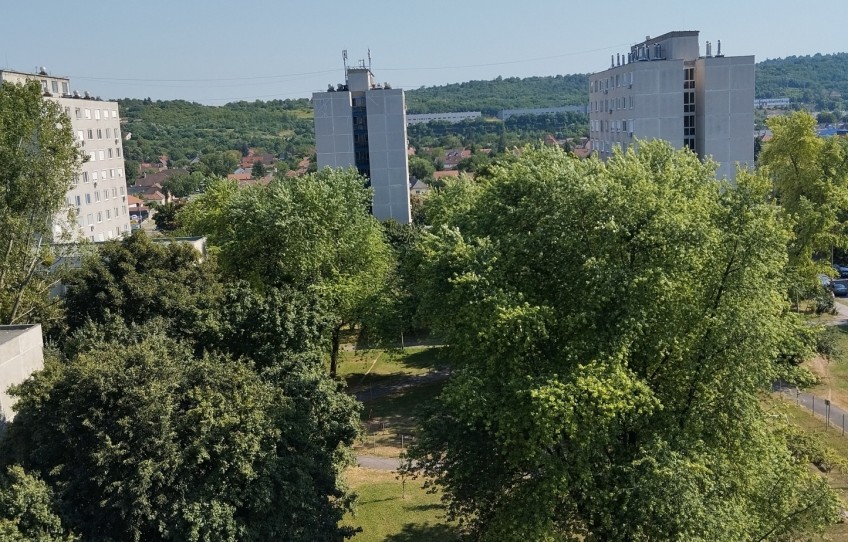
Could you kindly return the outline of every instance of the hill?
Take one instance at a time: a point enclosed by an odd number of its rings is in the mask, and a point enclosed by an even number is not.
[[[504,78],[499,77],[490,81],[474,81],[421,88],[407,91],[407,108],[409,113],[428,113],[458,111],[481,111],[484,115],[495,116],[498,111],[505,109],[554,107],[570,105],[584,105],[588,99],[588,75],[584,74],[563,75],[520,78],[516,77]]]
[[[813,107],[818,110],[846,109],[846,99],[848,99],[848,52],[831,54],[806,56],[792,56],[782,59],[768,59],[756,64],[756,98],[790,97],[795,102],[799,102]]]

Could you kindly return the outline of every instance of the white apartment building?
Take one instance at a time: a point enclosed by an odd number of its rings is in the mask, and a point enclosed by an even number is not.
[[[354,167],[369,180],[373,191],[372,214],[379,220],[393,219],[401,223],[409,223],[411,219],[409,188],[405,98],[403,90],[376,83],[370,69],[361,62],[358,68],[345,68],[346,83],[338,85],[337,89],[313,94],[314,117],[318,168],[341,168]]]
[[[122,139],[117,102],[105,101],[72,91],[69,78],[49,75],[43,67],[36,74],[4,70],[0,70],[0,83],[24,83],[31,80],[40,81],[44,98],[56,101],[70,119],[76,142],[87,158],[76,177],[69,180],[69,189],[65,198],[66,209],[54,219],[54,234],[57,238],[65,228],[74,239],[87,239],[91,241],[103,241],[116,238],[129,233],[130,225],[127,203],[127,190],[122,151]],[[74,221],[70,223],[66,220],[69,210],[73,211]]]
[[[664,139],[677,148],[688,147],[702,159],[712,157],[719,165],[716,176],[734,180],[737,164],[747,168],[753,166],[754,146],[752,134],[754,123],[754,56],[723,56],[719,40],[716,54],[712,55],[712,45],[707,41],[705,55],[700,55],[699,31],[676,31],[633,45],[629,53],[612,55],[610,69],[589,76],[589,106],[591,148],[604,160],[610,156],[615,146],[626,148],[635,143],[635,139]]]

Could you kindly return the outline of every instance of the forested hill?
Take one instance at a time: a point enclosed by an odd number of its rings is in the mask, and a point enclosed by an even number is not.
[[[848,99],[848,53],[837,53],[833,54],[818,54],[811,56],[791,56],[783,59],[765,60],[756,64],[756,98],[766,98],[789,97],[796,101],[811,105],[820,110],[833,110],[841,103],[843,107]]]
[[[556,107],[571,105],[584,105],[588,99],[588,74],[574,74],[538,77],[519,78],[515,77],[505,78],[499,77],[490,81],[471,81],[440,86],[424,87],[406,92],[407,109],[409,113],[426,113],[460,111],[482,111],[484,115],[495,116],[499,110],[506,109]]]
[[[185,162],[201,154],[224,150],[244,150],[252,146],[277,155],[298,157],[310,154],[314,142],[311,103],[308,99],[243,102],[235,102],[222,106],[209,106],[181,100],[162,101],[119,99],[124,134],[132,133],[131,140],[123,142],[126,159],[140,162],[157,160],[165,154],[175,163]]]

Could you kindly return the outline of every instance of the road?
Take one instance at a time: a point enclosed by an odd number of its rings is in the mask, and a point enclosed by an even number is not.
[[[829,417],[829,421],[831,426],[838,428],[848,427],[848,411],[827,401],[826,399],[804,392],[800,392],[797,388],[781,387],[776,385],[774,390],[788,397],[799,405],[813,412],[819,417],[824,418]]]

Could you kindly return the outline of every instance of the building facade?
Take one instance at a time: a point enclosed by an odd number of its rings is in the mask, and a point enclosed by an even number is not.
[[[5,422],[11,422],[14,417],[13,406],[16,400],[8,394],[8,388],[13,385],[21,384],[34,372],[43,368],[43,346],[42,331],[40,323],[30,325],[16,325],[0,326],[0,430],[2,432]]]
[[[589,76],[590,147],[603,159],[609,158],[616,146],[625,149],[639,140],[664,139],[677,148],[689,148],[702,159],[710,157],[718,163],[717,176],[734,180],[737,166],[752,167],[754,154],[753,132],[754,122],[754,56],[723,56],[719,40],[717,54],[713,56],[710,41],[706,45],[706,55],[700,55],[699,31],[676,31],[633,45],[629,53],[612,56],[610,69]]]
[[[317,163],[319,169],[324,167],[341,168],[354,167],[369,180],[373,191],[372,214],[380,220],[393,219],[401,223],[409,223],[411,219],[409,191],[405,97],[403,89],[393,89],[386,85],[376,84],[369,68],[362,65],[357,68],[346,68],[346,83],[338,85],[337,89],[313,94]]]
[[[478,111],[473,112],[468,111],[464,112],[431,113],[417,114],[407,114],[407,124],[412,125],[433,122],[441,122],[458,123],[466,120],[482,118],[482,113]]]
[[[73,91],[68,78],[49,75],[44,68],[35,74],[11,71],[0,71],[0,83],[22,84],[31,80],[40,81],[44,98],[56,101],[70,119],[76,143],[87,158],[74,178],[69,180],[69,189],[65,199],[66,207],[54,220],[54,239],[61,240],[66,232],[72,240],[86,239],[92,241],[105,241],[129,233],[130,229],[124,161],[122,154],[122,137],[118,104]]]

